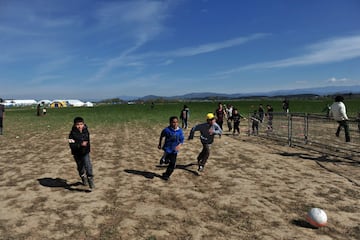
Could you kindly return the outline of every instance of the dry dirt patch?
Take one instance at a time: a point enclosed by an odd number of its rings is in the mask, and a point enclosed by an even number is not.
[[[4,135],[0,137],[0,239],[359,239],[360,233],[360,190],[358,184],[360,180],[359,164],[348,162],[338,159],[325,158],[322,154],[280,145],[264,139],[247,135],[236,136],[226,135],[216,139],[205,172],[197,173],[196,157],[201,148],[199,140],[186,141],[178,156],[178,166],[168,183],[159,178],[165,167],[157,165],[162,152],[157,149],[158,139],[162,126],[147,128],[131,124],[117,128],[105,129],[91,129],[93,147],[91,155],[94,168],[96,188],[92,193],[80,185],[75,166],[66,143],[67,131],[54,134],[39,133],[21,136]],[[319,230],[309,227],[304,220],[304,216],[311,207],[321,207],[328,213],[329,225]]]

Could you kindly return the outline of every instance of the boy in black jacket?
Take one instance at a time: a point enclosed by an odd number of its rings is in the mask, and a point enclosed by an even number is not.
[[[92,189],[94,188],[93,176],[92,165],[90,159],[90,134],[87,127],[84,122],[84,119],[80,117],[76,117],[74,120],[74,124],[71,131],[69,135],[69,143],[71,150],[72,155],[73,155],[77,165],[77,169],[80,176],[82,180],[83,185],[89,184],[89,188]]]

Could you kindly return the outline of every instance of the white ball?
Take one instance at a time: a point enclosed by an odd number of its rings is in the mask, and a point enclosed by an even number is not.
[[[324,210],[323,210],[319,208],[312,208],[307,214],[306,219],[312,226],[317,227],[322,227],[326,225],[327,223],[327,216]]]

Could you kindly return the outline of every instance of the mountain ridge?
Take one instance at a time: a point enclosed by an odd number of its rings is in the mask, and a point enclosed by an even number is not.
[[[205,92],[196,92],[180,95],[170,96],[166,96],[148,95],[141,97],[121,96],[120,99],[127,100],[139,100],[146,101],[160,99],[172,100],[177,99],[182,99],[187,100],[196,99],[219,98],[224,98],[231,99],[236,98],[259,97],[270,97],[281,96],[304,95],[315,95],[322,96],[338,94],[349,94],[347,93],[355,94],[360,93],[360,85],[354,85],[352,86],[332,86],[324,87],[308,88],[298,89],[280,90],[276,90],[265,92],[239,93],[225,94],[227,93]]]

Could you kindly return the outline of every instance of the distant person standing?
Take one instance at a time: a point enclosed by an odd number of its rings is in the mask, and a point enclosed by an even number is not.
[[[218,103],[218,107],[215,111],[216,121],[217,125],[219,125],[222,130],[223,128],[223,123],[224,119],[226,116],[226,112],[224,108],[223,107],[222,103]]]
[[[258,135],[258,131],[259,125],[260,120],[256,110],[255,110],[251,116],[252,126],[252,135]]]
[[[289,100],[286,98],[285,98],[282,104],[282,107],[285,113],[289,113]]]
[[[228,131],[231,132],[232,130],[232,117],[234,109],[232,105],[230,103],[226,108],[226,113],[227,121]]]
[[[3,104],[3,100],[4,99],[0,98],[0,135],[3,135],[3,121],[5,113],[5,106]]]
[[[263,121],[265,114],[264,109],[262,104],[260,104],[258,110],[259,118],[260,122],[264,122]]]
[[[160,135],[158,147],[158,149],[162,149],[164,150],[164,154],[162,160],[164,160],[164,162],[161,161],[160,164],[167,162],[169,163],[166,170],[162,175],[162,179],[167,180],[169,179],[174,170],[176,166],[176,161],[178,152],[180,148],[184,141],[184,137],[182,129],[178,126],[178,119],[176,116],[172,116],[169,120],[169,126],[163,129]],[[162,139],[165,138],[165,142],[163,146],[162,145]]]
[[[267,126],[268,130],[268,131],[272,131],[273,129],[273,111],[274,111],[272,106],[268,104],[267,106],[267,110],[266,114],[268,122]]]
[[[37,104],[37,116],[41,116],[41,105],[39,104]]]
[[[240,122],[241,118],[245,118],[239,113],[237,108],[234,108],[233,111],[233,115],[232,113],[231,119],[233,122],[234,127],[233,128],[233,135],[235,135],[236,131],[239,135],[240,133]]]
[[[346,113],[346,107],[344,103],[343,104],[344,99],[343,96],[337,96],[335,97],[335,101],[331,106],[330,113],[330,117],[331,117],[336,121],[339,123],[336,133],[335,132],[336,137],[339,137],[341,129],[342,128],[344,128],[345,134],[345,138],[346,142],[350,142],[349,126],[348,125],[347,120],[348,122],[348,117]]]
[[[326,117],[329,118],[330,116],[330,112],[331,108],[330,104],[325,105],[327,106],[322,110],[322,112],[326,112]]]
[[[188,127],[188,120],[190,115],[190,111],[188,106],[186,105],[184,105],[182,111],[181,109],[180,118],[182,121],[182,129],[187,129]]]
[[[93,173],[92,166],[90,158],[90,134],[86,125],[83,118],[79,117],[74,118],[74,123],[69,135],[69,143],[72,154],[76,162],[79,175],[81,177],[83,185],[89,185],[90,190],[94,189]]]
[[[43,115],[45,116],[47,112],[47,109],[44,105],[43,110]]]
[[[206,116],[206,122],[195,126],[191,129],[188,139],[189,140],[193,139],[195,132],[198,131],[200,132],[200,140],[202,144],[203,147],[201,152],[200,153],[197,158],[198,162],[198,171],[203,171],[210,154],[210,147],[214,140],[214,136],[216,135],[220,135],[222,134],[222,130],[219,125],[215,122],[215,117],[213,113],[208,113]]]

